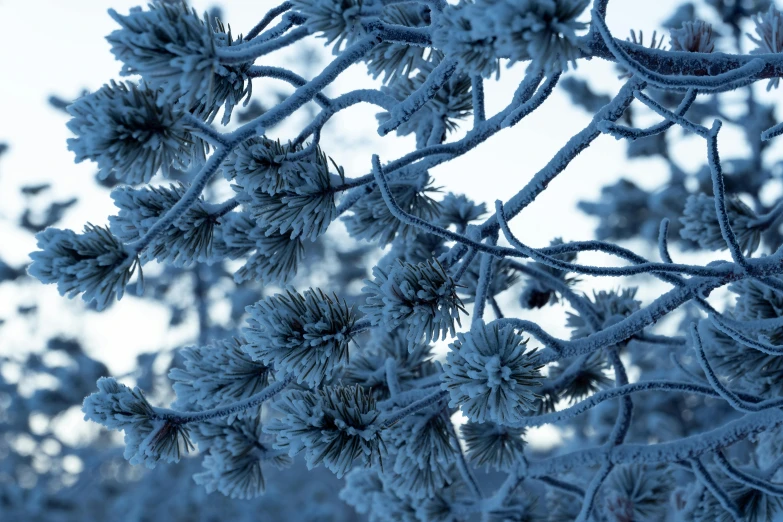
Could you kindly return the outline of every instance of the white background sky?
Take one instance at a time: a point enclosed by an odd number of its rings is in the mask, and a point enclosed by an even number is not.
[[[109,6],[124,14],[139,0],[0,0],[0,78],[0,142],[7,142],[12,149],[0,160],[0,256],[13,265],[24,264],[35,245],[31,237],[17,232],[5,219],[15,218],[23,207],[18,188],[23,185],[49,181],[58,200],[78,195],[82,203],[68,212],[60,226],[79,230],[87,221],[103,225],[114,210],[108,191],[94,186],[94,164],[75,164],[67,147],[66,115],[49,107],[45,100],[53,93],[71,99],[85,88],[93,91],[111,79],[119,79],[120,64],[115,60],[104,37],[117,26],[105,12]],[[83,338],[89,351],[109,363],[112,372],[128,372],[137,353],[186,342],[187,332],[175,335],[166,331],[168,315],[139,300],[125,299],[103,315],[84,314],[82,302],[59,297],[54,287],[32,282],[21,289],[0,288],[0,317],[6,317],[19,305],[37,301],[42,309],[36,324],[19,320],[0,329],[0,353],[24,352],[39,348],[44,334],[57,330]],[[530,179],[569,138],[587,124],[590,115],[572,105],[557,91],[543,107],[513,129],[508,129],[464,156],[432,171],[437,185],[487,203],[491,209],[496,198],[508,199]],[[656,188],[667,178],[668,168],[656,161],[638,161],[630,164],[624,160],[625,145],[604,135],[573,162],[542,196],[513,221],[513,228],[522,240],[534,246],[544,246],[557,235],[573,241],[592,238],[596,222],[574,209],[579,199],[595,199],[604,184],[630,173],[644,188]],[[324,132],[323,146],[352,177],[367,174],[374,151],[386,162],[413,149],[413,139],[380,138],[375,131],[375,108],[359,107],[343,112]],[[611,0],[608,21],[614,34],[625,37],[632,28],[651,34],[679,3],[674,0]],[[228,0],[223,2],[225,18],[235,33],[248,31],[278,0]],[[524,73],[524,64],[503,71],[501,82],[487,84],[487,107],[490,114],[506,104]],[[614,95],[620,85],[613,65],[599,60],[580,63],[577,75],[591,79],[598,91]],[[686,138],[673,147],[676,157],[687,169],[700,165],[704,154],[702,143]],[[355,66],[329,89],[330,96],[371,83],[363,65]],[[533,314],[556,334],[565,334],[562,310]],[[280,52],[258,63],[282,65],[303,73],[301,65],[290,62],[291,53]],[[724,151],[743,147],[728,131],[724,135]],[[279,131],[284,139],[294,136],[302,120]],[[255,84],[254,91],[263,97],[266,84],[275,80],[261,79]],[[601,279],[595,286],[612,289],[620,282]],[[213,4],[199,0],[191,3],[201,12]],[[310,47],[321,49],[321,41],[310,38]],[[642,294],[649,297],[661,287],[650,287]]]

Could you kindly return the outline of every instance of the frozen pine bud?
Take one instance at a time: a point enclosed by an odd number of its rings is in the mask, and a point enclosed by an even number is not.
[[[531,275],[526,278],[525,282],[525,286],[520,297],[520,303],[523,308],[531,309],[536,308],[541,308],[547,305],[557,303],[558,299],[557,293],[547,281]],[[550,275],[555,278],[561,281],[566,285],[572,285],[580,280],[576,277],[569,277],[568,272],[539,263],[533,262],[531,266]],[[557,254],[552,257],[565,262],[572,263],[576,258],[576,252]],[[563,244],[562,238],[556,238],[550,242],[550,246],[557,246]]]
[[[666,470],[652,467],[647,468],[640,464],[632,464],[617,467],[610,476],[604,489],[605,493],[605,503],[608,520],[612,522],[623,522],[633,520],[658,520],[666,518],[667,503],[672,489]]]
[[[779,53],[783,51],[783,13],[775,8],[774,4],[771,4],[767,12],[758,13],[753,20],[755,24],[755,32],[758,38],[751,35],[747,35],[758,47],[750,53],[753,54],[758,54]]]
[[[755,24],[755,32],[758,38],[748,34],[748,37],[757,45],[756,49],[750,51],[750,54],[758,54],[779,53],[783,52],[783,13],[776,8],[774,3],[770,3],[768,11],[764,13],[758,13],[753,20]],[[768,83],[767,90],[778,86],[780,79],[776,77],[771,79]]]
[[[469,76],[463,72],[457,72],[451,76],[437,92],[422,108],[411,115],[409,119],[397,127],[397,136],[415,135],[417,139],[417,148],[422,148],[430,144],[438,144],[445,140],[448,133],[456,131],[458,127],[458,121],[467,118],[472,112],[471,82]],[[388,86],[383,87],[382,91],[399,100],[404,100],[421,88],[443,58],[441,53],[437,52],[429,60],[420,65],[418,75],[402,78]],[[391,115],[387,112],[376,114],[379,122],[385,122]]]
[[[713,197],[701,193],[688,197],[680,222],[684,225],[679,234],[682,238],[696,241],[703,248],[713,250],[726,250],[728,247],[721,231]],[[762,228],[753,225],[757,218],[753,210],[735,196],[728,196],[726,200],[726,208],[729,220],[740,247],[747,255],[751,254],[760,246]]]
[[[268,297],[247,309],[250,316],[245,332],[247,343],[243,348],[253,358],[286,373],[293,373],[297,378],[297,382],[317,386],[332,377],[333,372],[348,362],[348,346],[352,339],[351,329],[355,322],[355,315],[344,300],[326,295],[323,291],[310,289],[301,294],[292,290]]]
[[[613,325],[639,309],[642,302],[635,299],[637,289],[634,287],[615,291],[603,291],[593,292],[593,298],[589,300],[600,323],[599,328],[602,329]],[[586,319],[577,313],[567,312],[567,326],[572,329],[571,338],[576,339],[589,336],[594,331]]]
[[[720,476],[716,483],[726,493],[728,500],[736,506],[740,516],[739,520],[757,522],[778,520],[783,512],[783,498],[751,487],[740,482]],[[723,502],[704,487],[690,493],[699,496],[698,503],[690,519],[696,522],[730,521],[735,520],[725,508]]]
[[[174,383],[174,389],[177,395],[177,404],[184,409],[188,409],[195,405],[202,409],[209,409],[250,397],[264,389],[268,385],[273,370],[264,364],[251,359],[244,349],[244,340],[230,338],[218,341],[208,346],[192,346],[179,351],[183,361],[183,368],[173,368],[169,373],[169,377]]]
[[[257,188],[252,190],[241,187],[249,197],[245,207],[252,217],[269,234],[276,233],[288,235],[293,238],[300,237],[314,241],[325,233],[331,223],[337,216],[335,201],[335,192],[328,162],[335,163],[317,147],[313,153],[289,166],[293,171],[288,173],[289,179],[282,183],[280,190],[268,191],[270,187],[260,183]],[[342,168],[335,165],[340,177],[344,176]]]
[[[360,387],[329,386],[312,391],[289,390],[283,393],[272,407],[281,415],[267,424],[264,431],[277,436],[276,448],[288,450],[291,457],[304,450],[309,469],[322,464],[339,478],[352,469],[355,460],[360,459],[366,465],[376,465],[381,463],[386,451],[379,426],[376,422],[379,416],[374,400]]]
[[[190,433],[185,425],[165,420],[157,417],[152,407],[138,388],[131,389],[112,378],[102,378],[98,380],[98,391],[85,398],[82,410],[85,414],[85,420],[92,420],[112,430],[125,431],[125,457],[132,464],[143,464],[153,469],[158,461],[171,462],[178,462],[182,455],[194,449],[190,439]]]
[[[447,334],[454,335],[454,324],[459,322],[459,313],[465,311],[459,298],[456,294],[456,284],[441,265],[435,261],[427,261],[416,265],[399,262],[386,271],[376,266],[373,270],[374,280],[365,280],[366,285],[362,290],[367,295],[366,304],[361,308],[373,325],[379,325],[390,331],[401,326],[407,326],[407,336],[410,350],[418,343],[428,343],[439,338],[445,339]]]
[[[272,195],[293,189],[300,184],[300,174],[307,169],[307,160],[289,160],[288,155],[302,150],[301,147],[295,147],[262,137],[257,136],[243,142],[233,149],[223,164],[223,172],[226,178],[232,180],[246,191],[260,190],[265,193]]]
[[[67,107],[72,118],[68,123],[68,128],[77,136],[68,140],[68,148],[76,154],[76,161],[92,160],[97,163],[100,178],[105,179],[113,174],[119,179],[131,184],[147,183],[159,170],[167,177],[173,169],[185,169],[194,161],[201,161],[204,157],[204,143],[190,132],[194,129],[183,117],[184,113],[169,103],[161,103],[158,90],[146,84],[130,82],[122,83],[111,82],[93,93],[87,94]]]
[[[437,403],[401,420],[388,429],[384,435],[384,440],[388,441],[393,458],[392,470],[384,470],[385,481],[397,494],[416,499],[426,499],[438,494],[451,480],[451,472],[457,457],[447,425],[450,421],[444,410],[443,404]]]
[[[530,59],[540,67],[548,71],[566,69],[569,62],[574,63],[580,52],[577,40],[577,33],[585,28],[586,24],[577,20],[589,4],[589,0],[488,0],[486,13],[492,24],[491,32],[497,37],[495,45],[499,56],[507,57],[513,62]]]
[[[163,263],[171,263],[175,266],[187,267],[199,262],[207,262],[212,260],[213,237],[219,220],[211,214],[209,205],[200,197],[177,221],[154,239],[141,255],[144,262],[154,259]],[[148,186],[138,189],[124,185],[112,191],[111,196],[119,210],[118,214],[109,218],[112,231],[124,242],[133,242],[142,238],[160,218],[164,216],[186,193],[187,187],[180,184],[172,184],[167,187],[163,186],[153,187]]]
[[[382,4],[380,0],[292,0],[293,8],[306,17],[305,26],[312,32],[326,39],[325,46],[334,43],[333,51],[336,55],[343,45],[352,43],[355,39],[365,33],[363,23],[381,14]]]
[[[448,193],[440,203],[440,213],[437,223],[443,226],[455,225],[458,231],[464,231],[471,222],[476,220],[486,214],[486,205],[483,203],[476,203],[461,194]]]
[[[282,469],[291,465],[292,459],[284,453],[273,449],[269,437],[263,433],[260,416],[253,415],[230,422],[215,420],[198,424],[193,434],[200,451],[205,454],[202,464],[204,471],[193,476],[195,482],[204,486],[208,492],[217,491],[232,498],[241,499],[252,499],[264,493],[266,484],[262,466],[268,463]]]
[[[387,483],[377,470],[357,468],[346,475],[345,486],[340,493],[340,498],[360,513],[369,515],[369,520],[376,522],[421,522],[416,516],[416,506],[413,500],[398,493]]]
[[[447,55],[458,57],[461,67],[467,74],[489,77],[499,71],[500,60],[494,47],[494,39],[492,35],[486,34],[485,24],[480,7],[470,0],[461,0],[460,2],[446,6],[442,12],[435,18],[432,29],[433,46]]]
[[[367,514],[375,511],[377,507],[377,502],[385,496],[383,484],[377,472],[373,470],[357,468],[348,473],[345,478],[345,486],[340,492],[340,498],[345,502],[353,507],[358,513]]]
[[[141,269],[138,259],[127,252],[123,243],[107,229],[88,224],[81,235],[69,230],[48,228],[36,236],[40,250],[29,254],[33,262],[28,269],[29,273],[44,283],[56,283],[60,294],[72,298],[82,293],[85,302],[95,302],[97,309],[101,310],[108,306],[114,298],[120,299],[124,294],[125,289],[137,266],[141,277]]]
[[[683,22],[681,28],[670,30],[670,42],[671,50],[678,51],[709,53],[713,52],[715,47],[715,39],[712,28],[710,24],[700,20]]]
[[[613,381],[608,375],[609,365],[603,353],[599,351],[592,354],[587,358],[577,371],[570,371],[564,380],[563,377],[573,360],[563,360],[550,367],[549,378],[553,380],[563,379],[563,383],[560,392],[562,398],[568,399],[571,404],[575,403],[596,392],[611,385]]]
[[[486,324],[482,321],[476,321],[469,332],[457,334],[457,339],[451,344],[444,369],[442,389],[450,391],[451,399],[450,406],[460,406],[468,418],[478,423],[491,421],[501,425],[512,425],[535,408],[536,395],[534,391],[540,384],[541,374],[535,351],[526,351],[526,341],[509,325],[501,327],[497,322]]]
[[[462,522],[466,520],[464,512],[464,500],[469,494],[466,490],[463,482],[457,478],[455,471],[449,485],[441,490],[438,494],[423,500],[417,507],[416,512],[417,520],[431,522]]]
[[[586,28],[586,23],[577,20],[589,4],[589,0],[475,0],[444,9],[444,17],[436,22],[433,39],[435,45],[448,54],[458,57],[467,73],[488,76],[498,69],[497,61],[501,58],[507,58],[512,62],[532,60],[534,64],[547,71],[555,71],[565,69],[579,57],[581,53],[577,34]]]
[[[518,273],[511,265],[507,259],[500,259],[494,258],[490,261],[492,266],[490,279],[487,291],[487,298],[492,298],[516,285],[520,279]],[[474,303],[480,277],[481,256],[476,256],[464,274],[460,282],[459,294],[464,295],[463,302],[468,303]]]
[[[468,458],[477,467],[492,468],[499,470],[509,470],[523,457],[523,453],[526,442],[524,438],[525,428],[511,428],[490,422],[478,423],[470,421],[461,427],[461,432],[466,444]]]
[[[363,343],[362,349],[356,353],[351,354],[350,362],[346,367],[342,379],[344,383],[360,385],[378,400],[389,398],[390,394],[385,372],[379,372],[378,368],[384,368],[389,359],[393,359],[396,378],[400,391],[404,391],[415,388],[417,379],[438,373],[436,364],[432,360],[432,347],[425,343],[416,345],[412,350],[408,350],[408,343],[406,339],[406,331],[399,329],[389,332],[378,329],[372,329],[370,342]]]
[[[184,2],[155,0],[147,10],[133,8],[128,15],[121,15],[112,9],[108,12],[121,27],[107,36],[113,55],[124,64],[122,75],[140,75],[154,90],[159,90],[169,103],[178,102],[183,110],[190,111],[208,121],[212,121],[222,106],[225,110],[223,120],[225,125],[230,119],[233,108],[251,93],[251,84],[247,73],[251,64],[229,65],[221,64],[217,49],[230,47],[234,42],[230,33],[226,33],[220,23],[214,28]]]
[[[365,195],[350,208],[353,214],[342,218],[350,235],[355,238],[377,241],[380,246],[384,246],[399,237],[406,238],[413,238],[421,235],[419,230],[403,223],[393,215],[384,201],[379,189],[375,188],[370,193]],[[430,175],[426,174],[418,183],[390,183],[389,188],[395,200],[400,207],[407,212],[428,221],[434,221],[440,214],[441,205],[429,195],[437,190],[432,187]]]
[[[291,237],[291,234],[284,234],[259,226],[248,212],[232,212],[222,217],[216,246],[217,256],[224,256],[235,259],[247,256],[245,263],[234,274],[234,280],[238,283],[246,281],[258,281],[264,284],[280,283],[285,284],[294,278],[304,257],[304,247],[301,237]]]
[[[372,48],[365,58],[370,75],[376,78],[383,73],[383,83],[394,83],[408,78],[411,73],[425,64],[426,47],[414,46],[402,43],[388,42],[382,42]],[[430,22],[430,8],[419,4],[390,4],[383,9],[381,20],[388,23],[408,27],[427,27]]]

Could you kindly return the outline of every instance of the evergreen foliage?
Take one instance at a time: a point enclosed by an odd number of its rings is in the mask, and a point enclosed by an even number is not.
[[[272,8],[246,36],[237,36],[216,16],[201,16],[185,3],[156,0],[125,15],[109,11],[119,27],[107,37],[122,73],[142,79],[107,85],[67,106],[76,161],[93,160],[105,185],[116,185],[111,196],[119,210],[107,228],[87,224],[82,234],[51,227],[73,203],[53,201],[38,226],[26,213],[21,226],[39,232],[28,273],[99,310],[122,297],[132,276],[144,263],[158,263],[147,294],[170,308],[172,329],[195,311],[200,339],[177,352],[164,373],[154,354],[139,358],[140,373],[101,379],[82,405],[85,418],[125,435],[125,458],[133,464],[175,463],[192,473],[185,455],[199,449],[201,469],[192,476],[202,488],[243,502],[272,492],[301,454],[315,478],[321,465],[346,484],[339,497],[371,521],[564,520],[591,521],[692,520],[772,521],[783,516],[781,378],[783,374],[783,198],[773,201],[781,167],[771,152],[783,126],[752,86],[766,79],[775,88],[783,74],[783,16],[773,2],[714,0],[682,5],[665,23],[670,37],[618,39],[607,21],[616,0],[411,0],[290,0]],[[493,206],[433,187],[436,167],[451,164],[539,109],[555,91],[564,91],[592,120],[534,173],[513,149],[492,165],[529,172]],[[600,189],[597,201],[581,201],[580,210],[598,219],[595,238],[556,238],[546,246],[528,246],[523,212],[603,133],[623,142],[628,160],[655,162],[665,173],[658,188],[629,176]],[[320,147],[334,115],[361,102],[377,107],[377,133],[415,137],[415,149],[398,158],[367,157],[367,172],[348,173]],[[84,380],[31,359],[26,365],[54,377],[58,387],[34,392],[32,410],[0,371],[0,404],[52,414],[78,403],[85,384],[108,371],[73,348],[61,347],[77,363]],[[333,48],[330,64],[307,78],[274,63],[268,55],[315,36]],[[528,67],[518,88],[499,110],[485,103],[485,82],[499,75],[500,66]],[[593,57],[616,63],[620,86],[609,96],[572,69]],[[234,110],[251,97],[254,78],[280,79],[292,87],[273,104]],[[333,84],[348,68],[362,62],[377,85],[337,94]],[[749,146],[739,157],[722,158],[727,127],[740,131]],[[688,171],[671,151],[674,138],[697,151],[702,163]],[[547,425],[562,435],[546,451],[533,442],[536,427]],[[568,339],[552,335],[550,316],[562,311]],[[0,283],[14,282],[24,271],[0,262]],[[741,27],[755,22],[749,54]],[[677,262],[687,249],[711,256]],[[0,463],[0,503],[9,476]],[[306,115],[304,128],[294,133],[295,115]],[[322,519],[345,520],[330,506]],[[553,220],[565,210],[550,198]],[[637,123],[652,116],[657,123],[639,128]],[[171,409],[152,404],[174,398]],[[47,189],[32,186],[29,198]],[[719,299],[725,287],[734,300]],[[157,184],[158,172],[172,181]]]

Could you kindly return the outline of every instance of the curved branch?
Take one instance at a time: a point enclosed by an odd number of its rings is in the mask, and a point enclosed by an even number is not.
[[[577,467],[601,465],[608,458],[613,464],[639,463],[654,464],[673,463],[694,458],[734,444],[760,432],[772,429],[783,423],[783,410],[770,410],[764,412],[748,414],[713,430],[689,436],[675,441],[652,444],[623,444],[612,449],[607,456],[605,447],[583,449],[528,464],[528,474],[533,477],[563,473]]]
[[[224,418],[258,406],[270,399],[285,388],[295,377],[292,373],[282,379],[268,386],[261,391],[244,399],[223,407],[214,408],[209,410],[199,411],[179,411],[162,408],[153,408],[154,415],[150,417],[153,420],[161,420],[180,425],[196,422],[201,422],[218,418]]]
[[[265,16],[260,20],[256,26],[252,28],[244,38],[245,42],[251,40],[254,38],[269,25],[273,19],[291,9],[293,5],[290,1],[286,1],[269,10]]]
[[[255,78],[265,77],[278,79],[286,82],[296,87],[301,87],[307,84],[307,80],[292,71],[280,67],[264,66],[251,66],[248,71],[248,77]],[[314,99],[322,108],[329,108],[331,105],[331,100],[321,93],[315,95]]]

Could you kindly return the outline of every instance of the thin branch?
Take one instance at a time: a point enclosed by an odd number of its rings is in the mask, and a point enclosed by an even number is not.
[[[718,500],[721,505],[732,517],[737,522],[741,522],[744,518],[735,502],[729,496],[725,491],[715,480],[697,456],[690,460],[693,472],[697,477],[705,486],[710,492]]]
[[[715,460],[717,464],[726,475],[740,483],[750,488],[759,490],[769,495],[779,497],[783,496],[783,485],[775,484],[745,472],[732,465],[721,450],[715,451]]]
[[[775,428],[783,423],[783,411],[776,409],[763,412],[747,414],[720,427],[673,441],[653,444],[623,444],[612,449],[607,458],[606,447],[601,447],[578,450],[528,464],[528,475],[534,477],[564,473],[576,467],[595,466],[601,465],[608,458],[613,464],[641,463],[652,464],[675,463],[713,452],[718,449],[728,447],[755,434]]]
[[[486,302],[490,287],[493,275],[493,257],[487,254],[482,254],[479,270],[479,277],[476,288],[476,292],[474,304],[474,309],[472,321],[475,322],[483,318]],[[495,245],[497,241],[497,236],[490,236],[487,242],[491,245]]]
[[[654,100],[650,98],[640,91],[634,91],[634,96],[645,105],[652,110],[669,121],[673,122],[687,130],[705,138],[709,135],[709,130],[703,126],[689,121],[681,115],[674,112],[670,111]],[[695,92],[692,89],[687,92]]]
[[[259,21],[257,25],[250,30],[244,38],[245,42],[251,40],[254,38],[270,24],[273,19],[284,13],[292,8],[293,4],[289,1],[286,1],[268,11],[264,17]]]
[[[379,126],[378,131],[379,135],[384,136],[406,122],[420,109],[439,92],[442,87],[446,84],[454,73],[459,63],[456,58],[446,57],[438,64],[428,76],[424,83],[405,100],[397,104],[390,112],[390,116],[388,120]]]
[[[483,78],[479,75],[475,75],[471,77],[471,87],[473,106],[474,127],[486,120],[485,107],[485,100]]]
[[[226,65],[239,65],[251,62],[260,57],[286,47],[308,36],[310,31],[305,27],[299,27],[277,38],[255,44],[251,41],[245,46],[239,47],[235,49],[227,47],[222,47],[217,49],[217,53],[220,63]]]
[[[664,75],[648,69],[628,55],[625,51],[613,38],[602,16],[593,9],[592,23],[603,39],[604,43],[616,60],[630,71],[648,83],[664,89],[673,90],[683,90],[694,89],[700,92],[721,92],[725,90],[732,90],[747,80],[753,81],[756,76],[764,70],[766,64],[760,59],[752,59],[743,66],[711,76],[699,76],[683,74]]]
[[[421,410],[445,400],[448,398],[448,392],[440,390],[412,403],[406,407],[396,412],[390,412],[388,417],[381,423],[380,428],[382,430],[388,429],[404,418]]]
[[[532,427],[558,423],[568,420],[584,413],[606,401],[638,393],[657,391],[676,392],[718,398],[722,396],[709,386],[687,382],[656,380],[654,381],[643,381],[629,384],[601,391],[594,394],[586,399],[560,411],[527,417],[514,425],[516,427]],[[760,402],[761,398],[742,393],[743,400]]]
[[[265,77],[277,79],[284,81],[296,87],[301,87],[307,84],[307,80],[293,72],[284,68],[268,66],[251,66],[248,71],[248,77],[255,78]],[[317,93],[313,99],[323,108],[329,108],[331,105],[331,100],[321,93]]]
[[[180,425],[196,422],[202,422],[213,419],[227,417],[258,406],[270,399],[285,388],[290,382],[294,380],[295,375],[289,374],[282,379],[268,386],[258,393],[229,405],[208,410],[200,411],[179,411],[160,408],[154,408],[154,414],[150,420],[162,420]]]
[[[715,207],[721,233],[727,244],[733,260],[744,269],[747,269],[747,262],[743,254],[731,225],[728,215],[725,198],[725,184],[718,149],[717,136],[722,124],[719,120],[715,120],[707,136],[708,148],[708,160],[712,177],[712,184]]]

